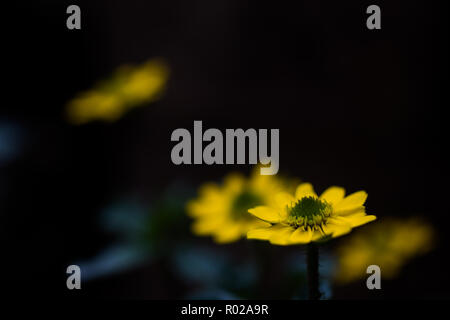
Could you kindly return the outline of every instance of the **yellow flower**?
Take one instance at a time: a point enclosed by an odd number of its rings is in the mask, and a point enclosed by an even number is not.
[[[83,124],[95,120],[100,120],[112,122],[118,119],[131,108],[156,100],[164,89],[167,81],[169,71],[167,66],[162,60],[156,59],[152,59],[139,66],[123,66],[119,68],[111,78],[100,83],[92,89],[81,93],[67,104],[66,109],[68,120],[74,124]]]
[[[311,184],[302,182],[297,188],[294,196],[284,192],[277,194],[275,198],[275,205],[269,206],[258,206],[248,210],[251,214],[263,221],[270,223],[270,227],[256,229],[248,232],[247,239],[269,240],[273,244],[280,245],[303,244],[311,242],[320,241],[341,236],[350,232],[352,228],[365,224],[376,219],[374,215],[366,215],[364,206],[367,196],[366,192],[360,191],[345,197],[345,190],[340,187],[329,187],[319,198],[315,193]]]
[[[231,174],[226,177],[222,186],[212,183],[205,184],[200,189],[198,198],[190,201],[187,205],[187,211],[190,216],[195,219],[192,228],[193,232],[197,235],[209,235],[213,236],[214,241],[218,243],[227,243],[236,241],[245,236],[248,231],[252,229],[270,226],[270,224],[255,218],[248,213],[248,209],[256,205],[264,204],[268,205],[273,203],[273,195],[282,190],[282,184],[281,180],[273,176],[265,175],[259,175],[259,169],[255,168],[249,180],[239,174]]]
[[[431,249],[433,244],[433,228],[427,223],[417,218],[411,218],[407,220],[388,218],[367,228],[364,233],[357,233],[348,239],[337,248],[338,266],[335,276],[336,282],[342,284],[348,283],[362,278],[367,277],[366,270],[369,265],[378,265],[381,270],[381,276],[387,279],[395,278],[400,271],[402,266],[416,255],[425,253]]]

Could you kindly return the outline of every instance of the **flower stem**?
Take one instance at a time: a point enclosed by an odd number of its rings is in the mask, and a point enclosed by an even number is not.
[[[319,300],[321,295],[319,288],[319,252],[318,247],[316,243],[310,242],[307,247],[307,269],[308,291],[308,296],[309,300]]]

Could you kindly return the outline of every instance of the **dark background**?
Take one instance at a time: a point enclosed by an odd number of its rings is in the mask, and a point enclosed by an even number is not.
[[[155,265],[105,279],[77,293],[67,293],[65,267],[76,260],[92,256],[112,239],[98,230],[97,215],[99,210],[121,194],[130,193],[146,198],[156,195],[175,179],[183,179],[197,185],[207,180],[219,179],[230,170],[230,166],[174,166],[170,159],[170,133],[177,128],[193,129],[193,120],[203,120],[203,128],[280,128],[280,173],[296,176],[313,183],[320,193],[330,184],[345,186],[350,193],[363,188],[369,192],[368,211],[380,217],[422,215],[434,224],[440,237],[437,249],[406,270],[396,282],[387,285],[377,298],[429,298],[448,297],[449,274],[447,268],[446,230],[449,223],[447,170],[443,156],[448,146],[444,133],[446,99],[448,86],[448,8],[437,1],[321,1],[315,0],[287,2],[203,1],[44,1],[6,5],[2,15],[4,87],[0,117],[20,123],[27,133],[27,145],[19,159],[0,168],[1,186],[0,206],[3,279],[11,295],[61,296],[181,298],[185,289],[172,279],[155,281],[152,288],[141,285],[148,278],[157,279],[161,266]],[[165,97],[146,107],[134,109],[113,125],[97,122],[77,127],[67,123],[63,115],[65,103],[77,93],[90,87],[124,62],[140,63],[151,57],[164,57],[172,69]],[[82,30],[66,30],[66,7],[78,3],[82,13]],[[371,4],[380,5],[382,13],[382,30],[366,29],[366,7]],[[334,294],[339,298],[368,296],[362,288],[350,287]],[[241,166],[248,173],[250,166]]]

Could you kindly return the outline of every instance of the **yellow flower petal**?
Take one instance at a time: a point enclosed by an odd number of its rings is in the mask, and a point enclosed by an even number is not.
[[[299,200],[303,198],[308,196],[317,197],[316,193],[314,191],[313,186],[309,183],[301,183],[297,188],[295,192],[295,199]]]
[[[331,234],[333,238],[341,236],[346,234],[350,232],[352,228],[351,227],[349,224],[333,224],[329,223],[331,224],[327,224],[325,233],[326,232],[327,234]]]
[[[352,215],[346,216],[340,218],[345,220],[344,221],[348,222],[353,228],[356,227],[360,226],[369,222],[376,220],[376,216],[372,215],[365,215],[359,214],[356,214]]]
[[[320,230],[315,230],[313,233],[311,241],[313,241],[311,242],[317,241],[324,237],[325,235],[326,237],[326,234]]]
[[[336,204],[340,202],[344,199],[345,193],[345,188],[333,186],[324,191],[320,197],[321,200],[325,200],[327,202],[331,204]]]
[[[292,234],[290,237],[290,241],[291,243],[300,244],[305,244],[311,242],[312,236],[313,238],[313,233],[311,229],[309,228],[305,229],[307,230],[302,230],[301,228],[297,228]]]
[[[294,228],[288,226],[284,226],[277,231],[273,232],[269,239],[270,243],[277,245],[290,245],[290,240],[289,242],[290,237],[294,231]]]
[[[245,230],[244,234],[246,232],[254,229],[267,228],[273,226],[269,223],[255,218],[252,219],[246,222],[242,221],[240,222]]]
[[[361,214],[365,215],[365,208],[364,206],[360,206],[354,208],[342,210],[338,209],[335,209],[333,213],[335,217],[336,216],[346,216],[350,215]]]
[[[346,197],[341,201],[333,206],[335,212],[340,212],[358,208],[363,206],[366,200],[368,195],[365,191],[358,191]]]
[[[280,221],[280,217],[276,210],[272,208],[265,206],[259,206],[248,210],[251,214],[258,218],[268,222],[274,223],[278,223]]]
[[[322,228],[324,236],[328,236],[332,235],[333,231],[333,227],[330,227],[331,224],[326,224],[322,225]]]
[[[268,240],[272,236],[274,232],[279,231],[279,230],[284,228],[284,226],[280,225],[276,225],[266,228],[261,228],[250,230],[247,234],[247,238],[249,239]]]

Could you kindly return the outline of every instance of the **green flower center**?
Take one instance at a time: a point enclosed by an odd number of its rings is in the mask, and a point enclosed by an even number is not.
[[[232,206],[231,214],[233,219],[237,220],[246,219],[250,220],[254,218],[249,212],[248,214],[248,209],[258,206],[263,204],[262,198],[249,191],[245,191],[238,195],[234,200]]]
[[[318,199],[313,197],[304,197],[299,200],[292,206],[288,208],[288,212],[287,223],[292,226],[296,228],[301,227],[305,228],[309,226],[314,229],[318,228],[327,221],[330,216],[332,212],[332,208],[330,204],[323,200]]]

